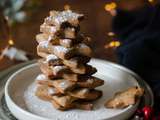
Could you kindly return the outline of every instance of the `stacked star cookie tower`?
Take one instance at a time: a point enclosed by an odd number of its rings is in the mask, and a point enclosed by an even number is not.
[[[63,110],[73,109],[74,108],[86,110],[91,110],[93,107],[92,101],[96,100],[102,96],[102,91],[94,89],[104,84],[104,81],[96,78],[92,76],[97,70],[93,66],[86,64],[91,60],[92,51],[89,45],[89,38],[79,33],[80,29],[79,23],[83,20],[84,16],[81,14],[75,13],[70,10],[66,10],[64,11],[50,11],[50,16],[45,18],[44,22],[40,27],[40,32],[42,32],[35,37],[38,43],[37,50],[38,55],[43,58],[39,60],[39,64],[42,74],[38,75],[36,79],[36,84],[37,88],[35,94],[40,98],[47,101],[51,102],[56,109]]]

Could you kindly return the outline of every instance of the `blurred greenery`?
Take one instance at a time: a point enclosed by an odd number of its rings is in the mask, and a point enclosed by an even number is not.
[[[15,22],[21,22],[25,21],[28,15],[26,14],[29,12],[36,10],[37,7],[41,5],[41,4],[40,0],[0,0],[0,8],[3,12],[4,15],[8,17],[9,23],[11,23],[11,24]]]

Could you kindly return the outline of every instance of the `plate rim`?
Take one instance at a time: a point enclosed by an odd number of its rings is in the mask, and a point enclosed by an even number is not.
[[[4,90],[6,102],[6,104],[8,99],[14,106],[16,110],[17,109],[21,112],[23,113],[21,114],[25,114],[37,119],[44,120],[51,120],[51,119],[41,116],[39,116],[29,111],[27,111],[18,106],[12,99],[9,95],[9,93],[8,88],[7,90],[9,84],[14,76],[18,74],[20,72],[29,68],[34,67],[38,64],[37,62],[35,63],[33,63],[25,66],[21,68],[12,74],[8,79],[5,86],[5,92]],[[145,82],[144,80],[140,78],[137,74],[127,68],[124,67],[115,63],[114,63],[107,61],[99,59],[92,59],[92,61],[94,61],[95,63],[95,61],[104,63],[105,64],[107,63],[108,65],[108,63],[115,67],[120,69],[132,75],[138,80],[139,79],[144,81]],[[121,112],[117,114],[115,115],[117,116],[123,113],[124,112]],[[153,97],[153,93],[151,91],[151,97]],[[150,90],[151,90],[147,83],[146,84]],[[110,118],[114,117],[115,116],[111,116]],[[153,101],[151,104],[153,105]]]
[[[135,77],[135,78],[138,82],[140,84],[139,82],[142,81],[146,86],[150,93],[152,101],[151,100],[151,105],[149,106],[153,107],[154,105],[154,95],[152,90],[148,83],[143,79],[136,73],[128,68],[127,68],[124,66],[119,64],[113,63],[115,62],[108,61],[101,59],[94,59],[92,60],[100,61],[104,63],[106,62],[119,69],[125,72],[127,72],[134,77]]]
[[[9,105],[8,107],[8,104],[10,104],[14,105],[15,109],[16,109],[22,113],[23,114],[27,114],[25,115],[31,116],[37,119],[44,120],[49,120],[51,119],[41,117],[30,112],[23,109],[16,104],[12,99],[9,94],[8,88],[10,83],[11,82],[13,77],[18,73],[22,71],[31,67],[32,65],[32,67],[38,63],[35,63],[28,65],[24,67],[23,67],[12,74],[8,79],[5,85],[4,91],[6,103],[7,103],[7,106],[11,112]]]

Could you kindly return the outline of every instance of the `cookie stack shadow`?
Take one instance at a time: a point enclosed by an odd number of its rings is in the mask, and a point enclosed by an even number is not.
[[[97,78],[92,75],[98,71],[96,69],[87,63],[91,60],[92,51],[89,45],[90,38],[83,35],[79,33],[80,29],[80,25],[79,24],[84,18],[83,14],[74,13],[70,10],[63,11],[50,11],[49,17],[45,18],[44,23],[40,27],[40,32],[42,32],[35,37],[38,43],[37,50],[37,54],[42,58],[38,61],[42,74],[38,75],[36,79],[36,94],[40,99],[48,101],[52,103],[55,108],[60,110],[77,109],[89,110],[93,109],[93,102],[102,96],[102,91],[94,89],[104,84],[104,81]]]

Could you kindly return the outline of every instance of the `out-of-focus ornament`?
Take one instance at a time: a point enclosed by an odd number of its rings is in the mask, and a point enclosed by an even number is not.
[[[3,11],[4,16],[8,16],[9,24],[12,25],[13,23],[20,22],[24,22],[24,21],[28,19],[25,19],[29,17],[29,14],[33,13],[41,4],[41,1],[43,0],[0,0],[0,6],[2,13]]]
[[[134,117],[132,120],[144,120],[144,115],[142,110],[141,109],[137,109],[139,110],[136,110]]]
[[[144,115],[144,120],[152,120],[153,114],[153,109],[151,107],[147,106],[145,106],[142,111],[143,111]]]
[[[9,20],[9,22],[10,24],[14,22],[15,21],[21,22],[24,21],[24,20],[26,16],[26,14],[22,9],[26,1],[27,0],[0,0],[0,6],[3,10],[4,15],[7,16],[8,16]]]
[[[7,47],[2,51],[0,59],[1,58],[2,60],[3,57],[7,57],[12,60],[23,61],[28,61],[29,60],[27,56],[27,53],[24,51],[16,48],[12,46],[9,46]]]
[[[160,120],[160,119],[158,119],[154,116],[154,112],[152,107],[148,106],[146,106],[141,109],[136,110],[134,117],[132,120]]]

